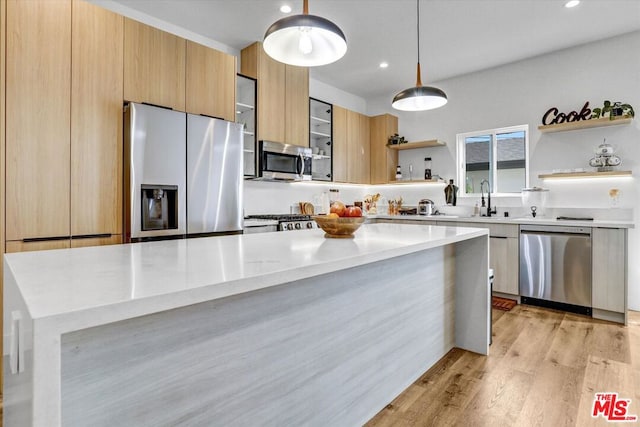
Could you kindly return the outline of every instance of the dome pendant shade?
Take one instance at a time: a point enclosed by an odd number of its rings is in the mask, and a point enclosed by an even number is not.
[[[426,86],[416,86],[402,91],[395,96],[392,103],[392,108],[403,111],[423,111],[438,108],[444,105],[448,102],[446,94],[438,88]]]
[[[416,74],[416,86],[411,88],[406,89],[400,92],[392,100],[392,108],[403,111],[424,111],[438,108],[446,104],[448,100],[445,92],[438,88],[427,86],[422,86],[420,60],[420,41],[419,36],[420,32],[419,27],[420,17],[419,4],[419,0],[416,0],[417,10],[418,58]]]
[[[292,65],[307,67],[326,65],[336,61],[344,56],[347,50],[346,38],[340,28],[330,21],[322,17],[306,14],[290,16],[277,21],[269,27],[265,34],[263,48],[268,55],[277,61]]]

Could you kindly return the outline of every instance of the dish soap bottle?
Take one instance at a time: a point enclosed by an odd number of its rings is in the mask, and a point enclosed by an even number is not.
[[[474,207],[473,214],[474,217],[480,216],[480,209],[478,205],[478,202],[476,202]]]

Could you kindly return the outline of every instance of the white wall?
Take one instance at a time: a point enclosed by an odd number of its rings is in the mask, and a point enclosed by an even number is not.
[[[640,110],[640,31],[629,34],[569,49],[480,72],[434,83],[448,94],[449,103],[441,109],[419,113],[403,113],[391,110],[390,99],[394,95],[370,101],[368,105],[369,114],[391,113],[399,116],[399,132],[411,141],[438,138],[447,142],[447,147],[402,151],[400,157],[400,163],[404,172],[411,163],[420,170],[426,155],[433,157],[433,173],[448,178],[455,177],[455,142],[457,133],[523,124],[530,125],[530,148],[531,184],[550,188],[548,206],[558,211],[572,209],[602,217],[631,217],[640,228],[640,188],[637,178],[640,174],[640,117],[627,125],[559,133],[541,134],[537,128],[545,111],[554,105],[564,112],[580,109],[586,100],[593,107],[598,107],[605,99],[626,102]],[[632,171],[635,178],[551,181],[538,179],[538,174],[556,169],[587,168],[594,149],[604,138],[615,147],[623,162],[621,169]],[[640,265],[630,260],[640,259],[640,230],[629,230],[629,307],[640,311]],[[608,194],[610,188],[620,188],[622,193],[618,206],[613,209]],[[520,206],[519,197],[496,200],[498,206]],[[424,195],[437,195],[436,203],[442,203],[441,189],[425,187]],[[473,205],[478,198],[460,200],[463,205]]]
[[[309,86],[309,96],[328,103],[338,105],[344,108],[364,114],[367,113],[367,102],[362,98],[344,91],[310,77]]]
[[[240,52],[236,49],[215,40],[208,38],[184,28],[164,21],[112,0],[86,0],[89,2],[121,15],[186,39],[238,57],[239,58]]]
[[[290,213],[290,207],[300,202],[308,202],[319,205],[319,197],[323,192],[327,192],[331,189],[339,189],[339,199],[351,205],[355,201],[362,201],[368,190],[367,186],[359,185],[324,183],[315,182],[311,183],[297,182],[292,183],[284,182],[254,181],[249,180],[244,182],[244,205],[245,215],[262,214],[273,214]]]

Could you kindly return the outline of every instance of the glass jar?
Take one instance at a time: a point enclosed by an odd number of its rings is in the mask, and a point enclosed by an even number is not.
[[[329,189],[329,202],[330,204],[336,201],[340,200],[339,189]]]

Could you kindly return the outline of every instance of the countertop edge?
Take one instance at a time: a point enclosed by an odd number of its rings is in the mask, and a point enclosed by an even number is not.
[[[136,299],[93,306],[65,312],[56,312],[44,313],[25,300],[32,322],[57,330],[60,334],[182,307],[203,302],[216,300],[283,285],[288,283],[392,258],[447,245],[488,235],[488,230],[483,228],[466,228],[464,233],[413,244],[335,260],[331,260],[263,274],[171,292],[148,296]]]
[[[524,224],[545,225],[572,226],[576,226],[600,228],[622,228],[631,229],[635,228],[634,222],[630,221],[608,220],[579,221],[575,220],[560,220],[549,218],[540,219],[526,218],[496,217],[487,218],[485,217],[456,217],[445,215],[434,215],[430,216],[416,215],[401,215],[397,216],[387,215],[377,215],[367,217],[372,220],[380,219],[391,220],[403,220],[422,221],[429,222],[433,221],[452,222],[463,222],[468,223],[472,222],[493,224],[516,225]]]

